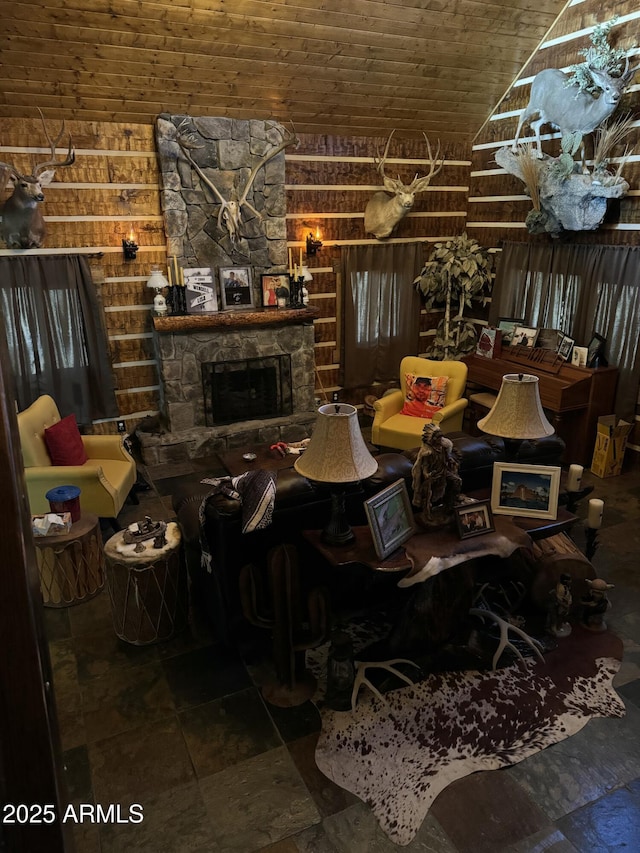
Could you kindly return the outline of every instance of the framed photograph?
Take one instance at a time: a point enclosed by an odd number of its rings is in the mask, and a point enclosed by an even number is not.
[[[493,477],[491,499],[491,507],[494,514],[512,515],[543,519],[553,519],[557,518],[558,501],[561,467],[495,462],[493,468]]]
[[[601,361],[604,355],[604,349],[606,342],[605,338],[595,332],[591,340],[588,345],[587,350],[586,364],[588,367],[603,366],[602,362],[600,365],[593,363],[597,360]]]
[[[558,355],[566,361],[570,358],[575,341],[567,335],[563,335],[558,345],[557,351]]]
[[[461,539],[466,539],[490,532],[494,531],[495,527],[489,499],[469,504],[460,505],[454,508],[458,532]]]
[[[560,330],[543,328],[539,330],[536,342],[536,347],[548,349],[556,353],[564,335]]]
[[[479,333],[476,349],[476,354],[488,358],[495,358],[499,357],[501,352],[502,332],[496,328],[488,327],[484,327]]]
[[[512,341],[512,345],[517,345],[532,348],[530,347],[535,347],[539,331],[537,328],[522,326],[516,326],[513,333]]]
[[[365,501],[364,505],[376,552],[379,559],[383,560],[396,550],[413,535],[415,527],[411,505],[405,481],[400,479]]]
[[[503,346],[509,346],[512,342],[513,334],[516,328],[524,326],[525,323],[524,318],[500,318],[497,325],[497,329],[501,331],[502,335],[502,339],[501,341]]]
[[[198,313],[209,313],[218,311],[218,303],[216,285],[211,268],[185,268],[183,272],[186,291],[186,309],[189,314]]]
[[[290,282],[289,275],[285,273],[279,274],[261,274],[261,281],[262,303],[263,307],[284,307],[289,303],[290,289]]]
[[[251,283],[251,271],[249,267],[221,267],[219,271],[222,307],[229,310],[246,309],[254,306],[253,294]]]
[[[573,346],[571,360],[572,365],[580,367],[587,367],[587,359],[588,351],[587,347]]]

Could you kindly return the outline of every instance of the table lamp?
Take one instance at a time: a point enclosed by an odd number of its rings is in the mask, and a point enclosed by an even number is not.
[[[503,376],[502,384],[495,403],[487,415],[476,423],[482,432],[504,438],[508,458],[513,458],[521,441],[527,439],[535,439],[551,435],[556,432],[545,416],[539,396],[539,377],[527,374],[508,374]]]
[[[158,315],[166,315],[168,310],[166,300],[161,291],[166,287],[170,286],[168,281],[161,271],[158,267],[153,267],[149,278],[148,278],[146,286],[155,290],[155,295],[153,305],[154,313]]]
[[[322,541],[331,545],[345,545],[353,541],[355,537],[347,521],[345,510],[345,485],[367,478],[376,472],[378,464],[367,448],[359,426],[356,408],[348,404],[336,403],[321,406],[318,411],[318,418],[307,448],[294,464],[295,469],[302,475],[315,482],[327,484],[331,487],[331,518],[322,533]]]

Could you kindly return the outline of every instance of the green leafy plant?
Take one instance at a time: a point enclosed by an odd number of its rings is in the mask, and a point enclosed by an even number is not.
[[[608,40],[609,33],[618,21],[617,16],[606,23],[597,25],[591,34],[590,38],[592,46],[578,52],[585,57],[585,62],[572,65],[569,69],[567,86],[577,85],[581,91],[587,92],[593,95],[599,95],[600,89],[595,82],[589,70],[589,66],[605,71],[615,77],[620,76],[624,69],[627,50],[620,48],[611,47]]]
[[[464,319],[464,309],[476,302],[486,305],[491,287],[492,262],[488,252],[474,239],[464,234],[435,245],[433,253],[413,283],[425,299],[425,308],[427,312],[441,308],[445,311],[444,317],[437,329],[430,355],[436,358],[448,359],[457,357],[473,350],[477,339],[477,333],[474,325]],[[459,312],[451,317],[452,307],[457,302]]]

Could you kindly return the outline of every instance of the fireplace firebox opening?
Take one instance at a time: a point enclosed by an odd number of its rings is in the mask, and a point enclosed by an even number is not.
[[[206,426],[215,426],[251,420],[281,417],[292,414],[291,356],[286,354],[272,356],[202,364],[202,373]]]

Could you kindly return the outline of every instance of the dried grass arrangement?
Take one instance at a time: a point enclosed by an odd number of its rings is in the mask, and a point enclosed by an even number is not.
[[[517,146],[519,150],[518,157],[518,162],[525,185],[535,211],[540,211],[540,195],[539,176],[541,160],[537,156],[536,152],[531,143],[526,143]]]
[[[630,115],[620,117],[600,126],[595,133],[594,145],[593,174],[599,176],[605,173],[616,148],[634,129],[634,118]],[[626,163],[633,149],[627,146],[618,165],[614,178],[620,181],[620,174],[623,167]]]

